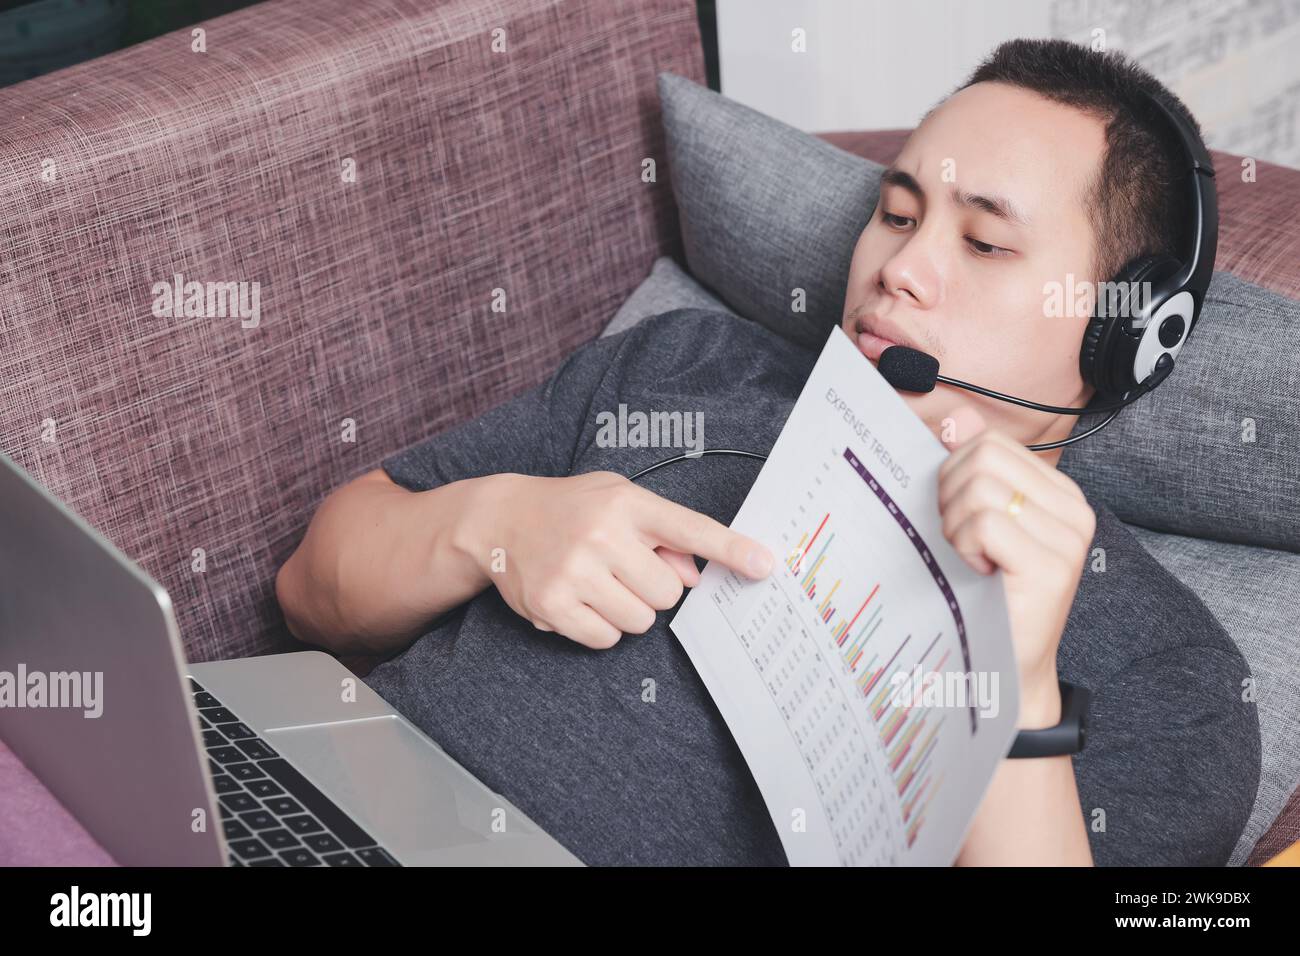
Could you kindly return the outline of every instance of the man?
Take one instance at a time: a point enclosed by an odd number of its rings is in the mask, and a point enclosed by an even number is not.
[[[579,349],[546,383],[467,424],[409,449],[328,496],[277,581],[277,594],[294,635],[336,651],[393,653],[366,680],[488,786],[505,795],[587,863],[783,863],[781,840],[742,756],[666,621],[698,573],[694,555],[763,578],[774,563],[763,547],[726,528],[758,471],[755,461],[717,456],[653,472],[638,486],[623,477],[659,459],[661,450],[608,448],[596,441],[597,415],[619,408],[703,413],[711,447],[770,450],[817,356],[745,320],[690,309],[661,315]],[[1259,735],[1254,707],[1240,698],[1249,671],[1236,647],[1200,602],[1144,552],[1118,520],[1055,468],[1060,452],[1032,453],[1022,446],[1067,437],[1076,419],[1031,411],[943,386],[904,401],[954,450],[941,469],[938,500],[948,541],[978,571],[1002,570],[1022,690],[1021,728],[1054,726],[1062,715],[1057,676],[1093,691],[1089,745],[1081,755],[1003,761],[958,858],[967,864],[1224,863],[1247,820],[1259,775]],[[842,326],[872,362],[890,342],[915,345],[939,357],[947,374],[1054,405],[1083,405],[1093,394],[1078,371],[1085,315],[1045,318],[1044,284],[1104,280],[1140,252],[1177,251],[1185,212],[1169,182],[1176,148],[1132,112],[1142,88],[1176,102],[1152,77],[1120,58],[1058,41],[1016,41],[999,47],[965,86],[927,115],[883,179],[880,200],[853,253]],[[1016,492],[1024,499],[1018,515],[1006,507]]]

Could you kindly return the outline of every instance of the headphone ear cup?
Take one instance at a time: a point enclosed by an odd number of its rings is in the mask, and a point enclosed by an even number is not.
[[[1150,311],[1154,312],[1161,285],[1179,270],[1180,263],[1170,255],[1157,254],[1139,257],[1127,263],[1111,281],[1119,294],[1109,295],[1098,289],[1094,311],[1085,330],[1080,355],[1080,369],[1083,380],[1094,387],[1101,398],[1118,398],[1138,385],[1134,379],[1133,364],[1139,339],[1123,333],[1126,320],[1134,316],[1130,314],[1128,291],[1134,283],[1150,283],[1152,294]],[[1117,306],[1113,314],[1110,308],[1112,304]]]

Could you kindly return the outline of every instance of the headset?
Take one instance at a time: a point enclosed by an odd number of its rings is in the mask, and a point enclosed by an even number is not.
[[[1217,248],[1218,210],[1213,165],[1204,146],[1190,125],[1156,94],[1142,90],[1142,106],[1156,125],[1163,125],[1180,150],[1173,175],[1181,182],[1188,211],[1187,247],[1178,258],[1167,254],[1143,255],[1127,263],[1107,286],[1113,295],[1098,293],[1080,351],[1080,377],[1097,391],[1085,408],[1051,406],[1018,398],[938,374],[938,362],[921,351],[897,345],[883,352],[877,369],[897,390],[929,392],[936,380],[1023,407],[1060,414],[1082,415],[1110,412],[1109,417],[1080,434],[1054,442],[1026,446],[1034,452],[1079,442],[1109,424],[1120,410],[1156,388],[1173,370],[1175,360],[1199,318],[1212,275]],[[1098,402],[1118,396],[1118,401]]]
[[[1144,98],[1157,122],[1163,122],[1181,147],[1182,169],[1174,172],[1183,181],[1191,220],[1188,227],[1189,244],[1181,258],[1160,254],[1142,256],[1126,264],[1113,281],[1125,294],[1114,298],[1100,297],[1085,333],[1079,366],[1084,379],[1102,395],[1123,394],[1135,389],[1152,390],[1172,371],[1172,364],[1199,319],[1212,275],[1217,250],[1218,214],[1214,169],[1207,151],[1189,124],[1160,98],[1144,90]],[[1130,291],[1149,282],[1150,293],[1146,301],[1132,303]],[[1120,303],[1112,313],[1105,310],[1106,301]],[[1148,384],[1150,377],[1158,376],[1154,383]]]
[[[897,390],[927,393],[941,382],[1024,407],[1058,414],[1083,415],[1110,412],[1109,417],[1077,435],[1054,442],[1028,445],[1029,450],[1040,451],[1072,444],[1104,428],[1125,407],[1156,388],[1173,370],[1176,358],[1198,322],[1212,276],[1217,251],[1218,207],[1213,165],[1204,144],[1189,123],[1156,94],[1143,89],[1139,106],[1178,143],[1179,157],[1175,160],[1174,181],[1181,181],[1190,220],[1186,227],[1187,247],[1177,256],[1162,253],[1141,256],[1127,263],[1107,286],[1116,294],[1102,294],[1100,288],[1084,335],[1079,360],[1082,379],[1097,391],[1090,403],[1080,408],[1045,405],[938,374],[939,362],[924,352],[904,346],[887,347],[878,359],[877,370]],[[629,477],[633,481],[663,466],[705,454],[730,454],[765,460],[765,456],[728,448],[679,455],[646,468]]]

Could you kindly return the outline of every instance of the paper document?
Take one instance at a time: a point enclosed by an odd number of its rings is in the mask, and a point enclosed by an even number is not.
[[[1018,708],[1018,679],[1000,571],[985,577],[969,567],[944,539],[938,507],[938,470],[948,452],[840,329],[834,330],[760,474],[731,526],[765,544],[777,559],[769,578],[752,582],[712,561],[670,624],[725,719],[761,790],[791,865],[947,865],[953,862],[990,779],[1014,740]]]

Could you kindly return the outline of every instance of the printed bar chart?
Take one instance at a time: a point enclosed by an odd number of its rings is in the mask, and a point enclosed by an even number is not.
[[[1014,660],[1000,578],[980,576],[957,556],[943,536],[937,505],[937,473],[946,451],[839,331],[832,333],[766,464],[731,526],[765,543],[778,559],[772,574],[755,582],[711,562],[671,624],[716,703],[755,777],[791,864],[876,865],[951,863],[994,769],[1010,747],[1018,704]]]

